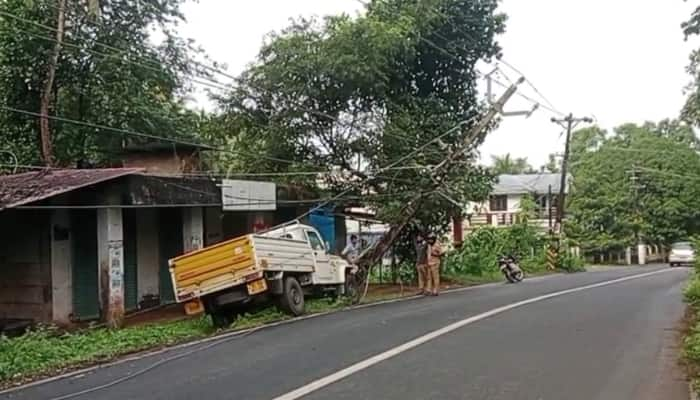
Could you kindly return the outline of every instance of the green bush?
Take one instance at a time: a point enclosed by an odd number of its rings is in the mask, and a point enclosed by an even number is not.
[[[700,389],[699,381],[700,375],[698,372],[700,369],[700,321],[698,321],[698,310],[700,307],[700,275],[696,272],[684,291],[684,299],[689,305],[691,313],[691,320],[690,324],[691,328],[684,338],[683,347],[683,356],[688,364],[693,384],[696,390]]]
[[[118,330],[99,328],[88,329],[72,332],[65,332],[53,327],[41,326],[17,338],[0,337],[0,384],[14,380],[44,374],[50,374],[63,369],[100,362],[122,355],[175,344],[213,335],[217,332],[212,326],[209,317],[202,316],[197,318],[130,327]],[[274,321],[291,318],[274,307],[268,307],[239,317],[234,325],[235,329],[253,328]],[[348,305],[348,300],[343,298],[338,300],[320,299],[310,299],[306,305],[308,313],[318,313],[338,309]]]
[[[696,307],[700,306],[700,280],[696,275],[690,282],[684,291],[684,298],[686,302],[692,307]]]
[[[0,382],[17,377],[50,371],[77,364],[88,363],[111,358],[118,355],[147,349],[159,346],[170,345],[186,340],[204,336],[214,332],[208,319],[201,318],[115,330],[103,329],[92,329],[70,333],[62,332],[52,327],[40,327],[20,337],[11,339],[0,336]]]
[[[585,264],[583,259],[567,252],[562,252],[559,256],[558,260],[559,268],[565,271],[570,273],[581,272],[585,272]]]
[[[694,364],[700,364],[700,326],[696,325],[692,327],[688,335],[684,340],[684,344],[683,353],[684,358]]]
[[[504,228],[484,227],[476,230],[466,237],[462,247],[448,255],[443,266],[443,271],[449,275],[456,275],[465,274],[477,276],[488,275],[498,272],[498,258],[503,255],[511,254],[519,259],[524,270],[529,273],[542,271],[546,264],[545,239],[535,227],[523,223]]]

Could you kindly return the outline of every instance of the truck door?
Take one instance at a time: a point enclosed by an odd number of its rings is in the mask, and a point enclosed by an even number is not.
[[[330,261],[330,257],[326,250],[325,246],[319,236],[318,233],[312,230],[306,230],[306,235],[314,254],[316,266],[314,274],[314,283],[332,282],[334,275]]]

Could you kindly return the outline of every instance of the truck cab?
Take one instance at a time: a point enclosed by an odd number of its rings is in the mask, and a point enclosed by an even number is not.
[[[336,283],[345,283],[346,270],[350,267],[346,260],[340,257],[330,254],[327,244],[323,242],[322,238],[319,232],[313,227],[294,221],[294,222],[284,225],[262,234],[260,236],[287,240],[304,241],[310,246],[314,259],[314,272],[312,275],[311,283],[315,285],[331,284]]]

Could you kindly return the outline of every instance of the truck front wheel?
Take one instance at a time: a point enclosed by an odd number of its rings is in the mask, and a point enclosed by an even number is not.
[[[280,305],[283,311],[294,316],[299,316],[303,314],[305,309],[304,302],[304,294],[301,286],[296,278],[291,276],[284,279],[283,293],[280,299]]]

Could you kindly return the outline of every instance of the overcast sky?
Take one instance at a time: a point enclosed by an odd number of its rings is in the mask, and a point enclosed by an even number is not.
[[[683,89],[690,79],[684,70],[691,50],[700,43],[696,38],[685,43],[680,26],[696,5],[678,0],[505,0],[501,4],[501,10],[508,15],[507,32],[498,39],[504,50],[504,59],[521,70],[550,101],[561,111],[594,116],[602,127],[609,129],[624,122],[641,122],[677,116],[684,101]],[[266,33],[284,28],[292,17],[343,13],[355,14],[362,8],[357,0],[203,0],[198,3],[188,3],[184,9],[188,23],[180,28],[183,35],[195,39],[214,59],[228,64],[228,71],[236,75],[254,59]],[[552,113],[542,110],[529,118],[507,118],[481,148],[483,160],[488,163],[491,154],[509,153],[519,157],[527,157],[535,167],[545,163],[549,153],[562,151],[561,129],[549,122]],[[518,109],[529,108],[531,104],[517,98],[508,108]],[[523,87],[523,93],[534,98],[538,96],[531,88]]]

